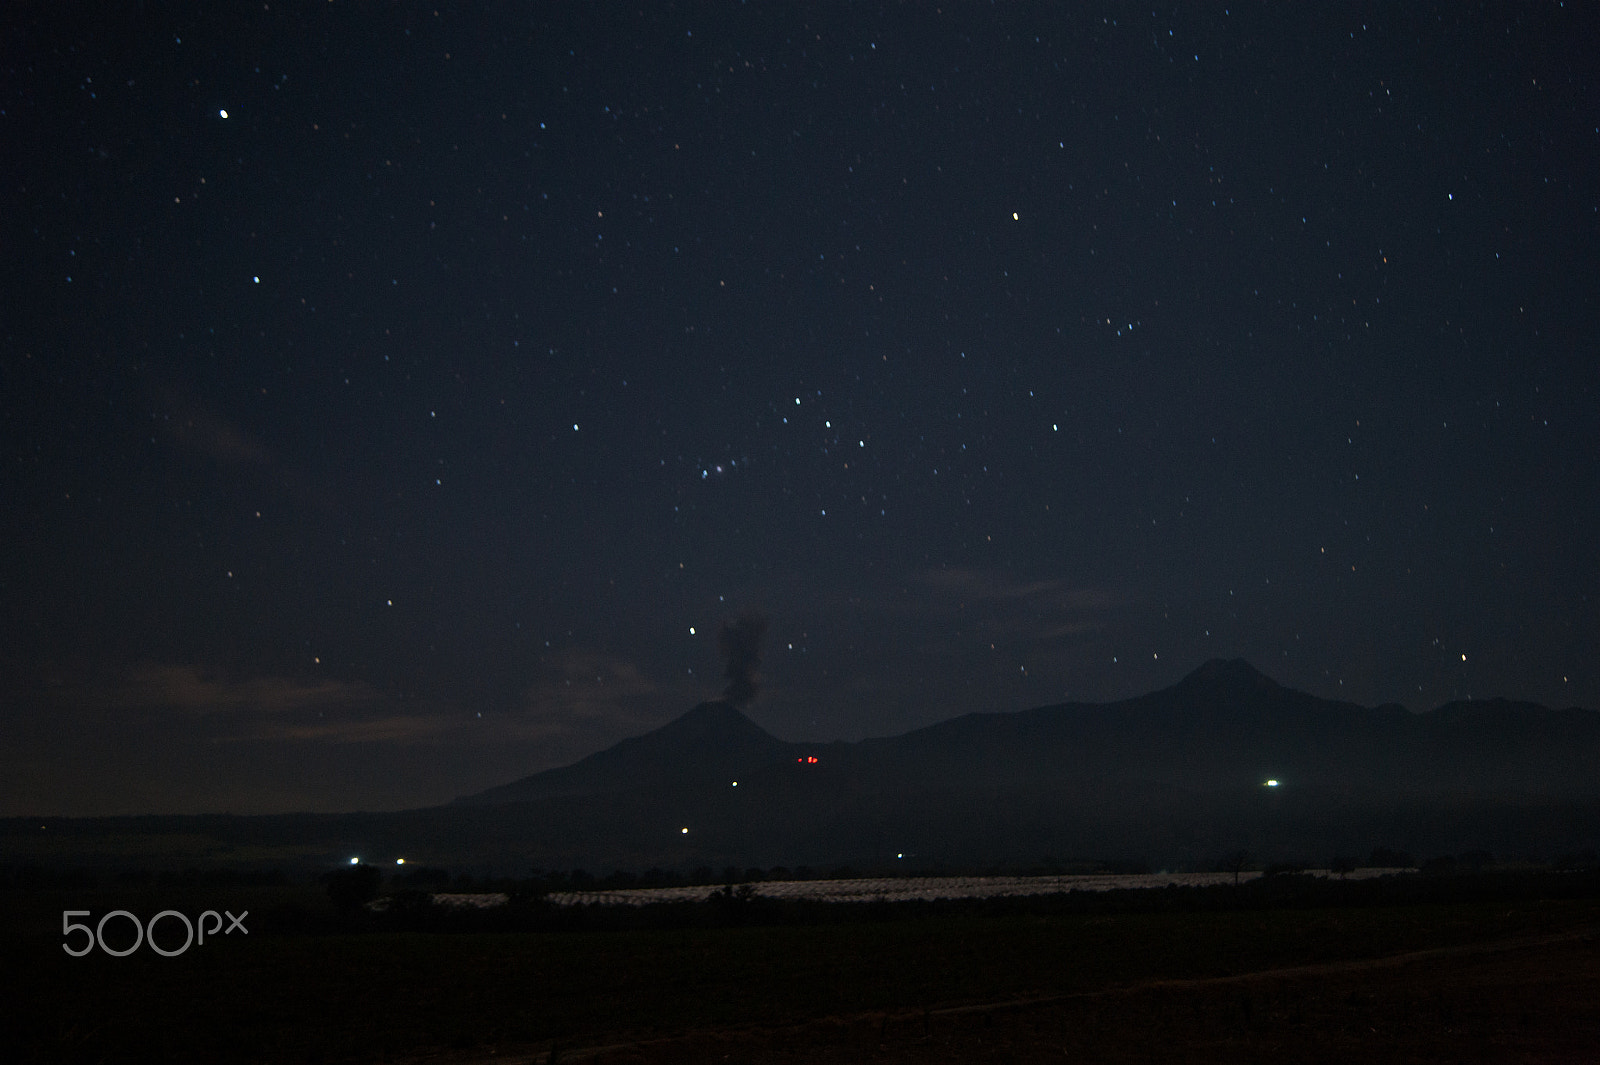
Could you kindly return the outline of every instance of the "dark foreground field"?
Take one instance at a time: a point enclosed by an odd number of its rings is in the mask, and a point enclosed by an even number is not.
[[[1230,976],[1136,981],[1098,991],[928,1010],[882,1010],[824,1018],[802,1025],[703,1031],[649,1044],[585,1048],[558,1059],[657,1064],[726,1061],[755,1063],[1162,1062],[1593,1062],[1600,1058],[1600,954],[1593,929],[1585,933],[1523,938],[1357,961],[1257,971]],[[506,1057],[439,1055],[419,1060],[486,1063]]]
[[[160,892],[11,893],[2,990],[10,1045],[25,1062],[532,1062],[594,1060],[607,1062],[1458,1061],[1600,1061],[1600,899],[1548,878],[1532,889],[1443,891],[1402,904],[1303,905],[1288,895],[1271,905],[1241,891],[1239,908],[1171,909],[1105,903],[956,908],[940,913],[861,909],[853,919],[588,931],[478,932],[307,931],[306,909],[320,902],[310,888]],[[169,959],[142,949],[126,957],[68,957],[61,948],[62,909],[198,912],[252,908],[250,935],[224,936]]]

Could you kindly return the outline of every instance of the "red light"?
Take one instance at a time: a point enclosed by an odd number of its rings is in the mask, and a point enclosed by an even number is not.
[[[817,763],[818,759],[813,756],[811,757],[807,757],[806,761],[813,764]]]

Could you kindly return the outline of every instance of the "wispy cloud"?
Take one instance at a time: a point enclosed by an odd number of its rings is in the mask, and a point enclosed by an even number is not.
[[[1074,639],[1099,632],[1104,627],[1101,623],[1094,621],[1074,621],[1047,626],[1034,632],[1035,638],[1042,642],[1050,642]]]
[[[975,603],[1009,603],[1059,611],[1096,612],[1108,610],[1124,602],[1124,597],[1107,589],[1087,587],[1074,587],[1061,580],[1019,581],[994,571],[959,567],[944,567],[925,571],[918,577],[921,583],[946,596]]]
[[[1031,599],[1050,592],[1058,587],[1060,582],[1051,580],[1020,582],[1006,578],[991,571],[967,568],[940,568],[923,572],[919,578],[922,583],[936,590],[978,601],[1013,601]]]
[[[381,694],[366,684],[333,680],[304,680],[274,676],[232,680],[215,678],[190,665],[152,664],[137,668],[122,680],[77,693],[76,701],[88,707],[106,710],[173,710],[199,716],[229,713],[287,714],[308,709],[367,706],[382,700]]]
[[[443,715],[406,714],[389,715],[366,719],[324,721],[302,724],[277,723],[248,738],[257,739],[278,739],[335,743],[414,743],[434,738],[460,728],[460,722]]]
[[[606,734],[628,735],[659,725],[671,716],[687,709],[686,701],[694,696],[686,685],[662,683],[645,672],[632,660],[607,653],[580,649],[568,649],[545,658],[543,676],[525,689],[516,718],[515,730],[522,738],[543,740]]]
[[[160,425],[171,438],[185,448],[222,466],[271,466],[272,458],[266,447],[237,425],[213,411],[171,389],[159,391],[158,401],[164,410]]]
[[[316,743],[415,743],[462,727],[460,715],[441,710],[437,713],[418,712],[412,704],[401,713],[392,699],[365,683],[329,679],[307,680],[276,675],[234,679],[221,677],[189,664],[147,664],[112,682],[89,685],[59,684],[51,689],[51,699],[59,709],[134,716],[158,729],[181,725],[214,742],[229,744],[260,742]]]

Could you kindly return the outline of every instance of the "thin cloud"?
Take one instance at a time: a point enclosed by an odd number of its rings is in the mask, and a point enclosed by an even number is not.
[[[1036,639],[1045,642],[1074,639],[1100,632],[1104,626],[1095,622],[1083,621],[1062,623],[1044,628],[1034,633]]]
[[[383,697],[368,685],[334,680],[304,681],[272,675],[236,681],[209,678],[192,665],[154,664],[137,668],[120,682],[86,691],[58,693],[58,700],[67,699],[89,708],[105,710],[173,710],[196,716],[244,712],[274,715],[322,708],[363,706],[381,701]]]
[[[389,716],[363,720],[328,721],[311,724],[272,724],[245,739],[280,739],[296,741],[350,744],[357,743],[416,743],[461,728],[460,723],[448,717],[411,714]]]
[[[186,449],[217,464],[230,467],[249,466],[270,467],[273,459],[266,447],[232,422],[171,389],[159,392],[159,402],[165,409],[160,425],[171,438]]]
[[[364,683],[269,676],[233,680],[214,677],[193,665],[151,664],[136,669],[116,682],[94,686],[57,685],[51,699],[59,709],[132,717],[152,728],[180,726],[196,729],[210,741],[227,744],[271,742],[308,743],[416,743],[461,728],[461,717],[445,713],[396,713],[391,699]]]
[[[941,568],[923,572],[918,579],[937,590],[970,599],[988,601],[1014,601],[1031,599],[1051,593],[1061,586],[1061,581],[1047,580],[1017,583],[991,571],[968,568]]]
[[[659,725],[666,717],[688,708],[683,703],[693,695],[682,685],[665,685],[649,676],[632,660],[601,652],[570,648],[546,657],[542,663],[545,675],[525,689],[515,720],[514,730],[521,738],[545,740],[584,736],[631,734]]]
[[[1125,604],[1128,600],[1125,596],[1104,588],[1070,586],[1063,580],[1018,581],[993,571],[974,568],[950,567],[924,571],[918,578],[920,582],[947,597],[974,603],[1015,604],[1046,611],[1081,613],[1101,613]]]

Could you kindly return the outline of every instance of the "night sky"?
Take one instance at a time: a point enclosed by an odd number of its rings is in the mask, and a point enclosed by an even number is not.
[[[724,689],[718,629],[749,610],[768,619],[754,721],[789,741],[894,734],[964,713],[1129,697],[1171,684],[1209,658],[1241,656],[1282,683],[1325,697],[1426,709],[1470,695],[1600,707],[1600,64],[1600,19],[1571,5],[1001,6],[390,4],[271,3],[8,4],[0,34],[0,814],[394,809],[435,803],[567,762],[665,722]]]

